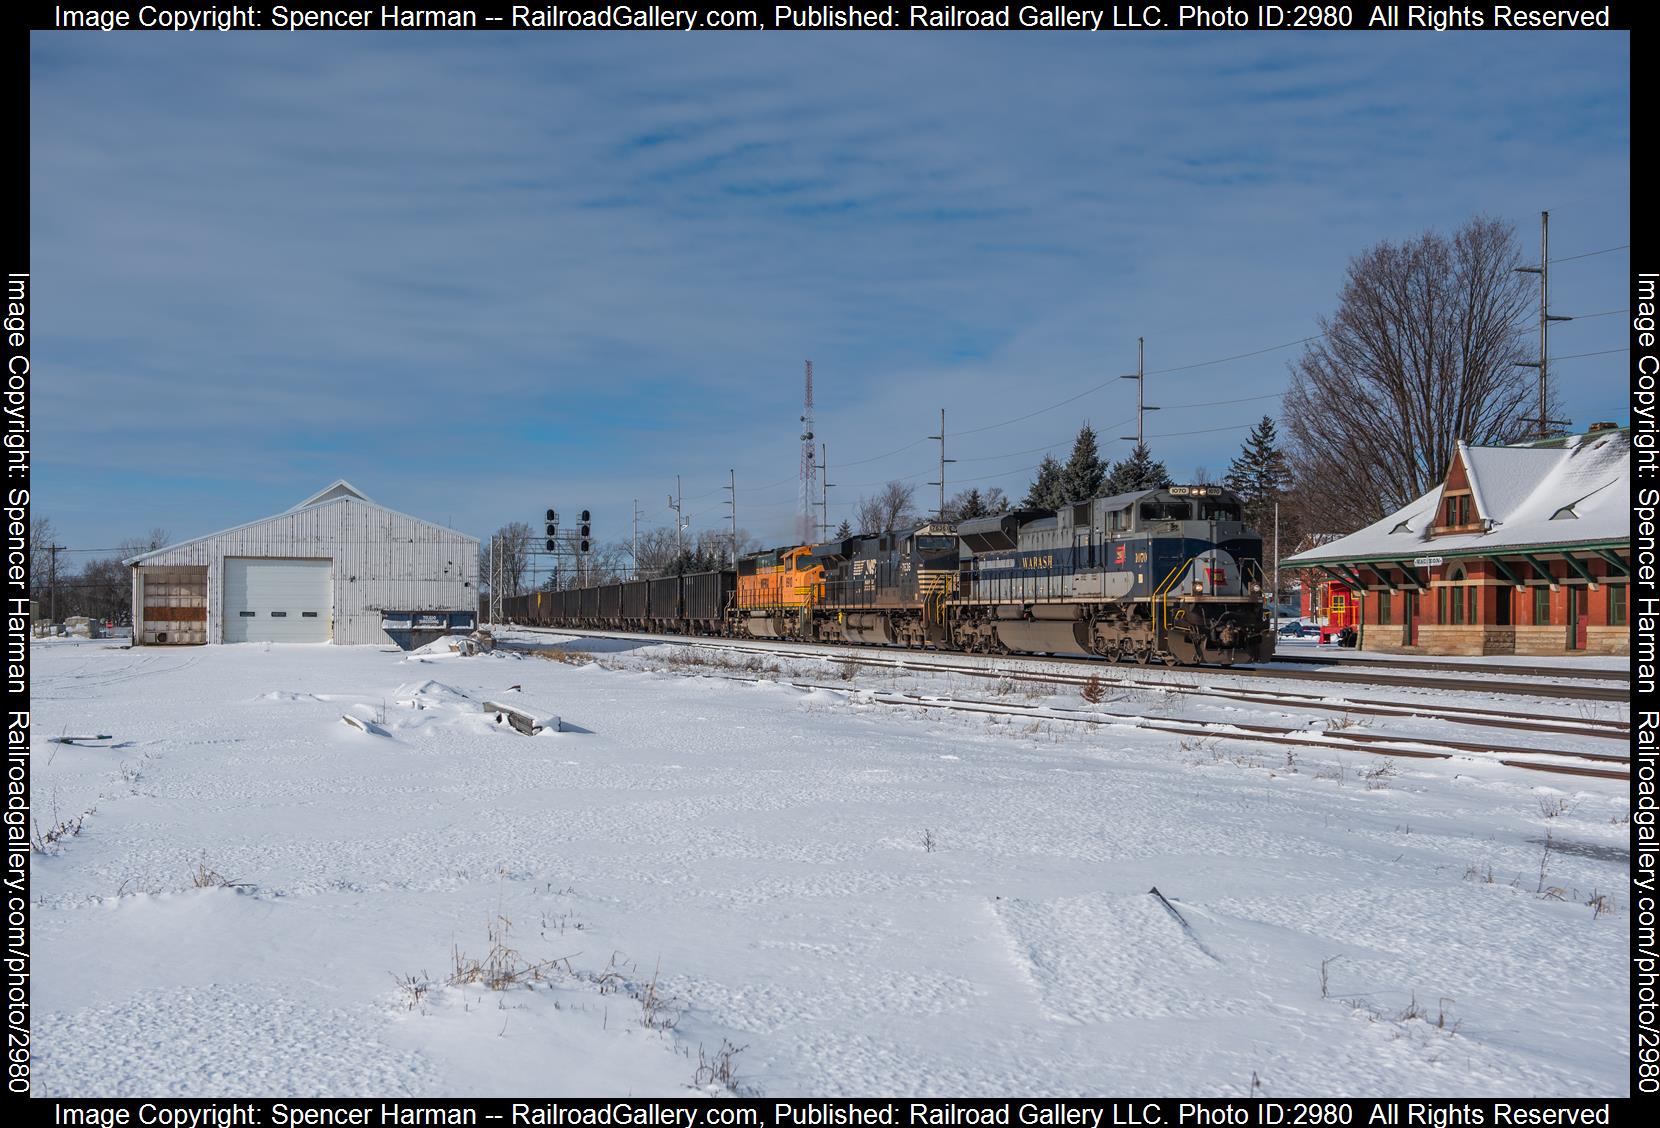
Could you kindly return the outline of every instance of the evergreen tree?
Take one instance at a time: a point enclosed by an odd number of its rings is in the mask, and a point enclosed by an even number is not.
[[[1274,504],[1282,499],[1290,483],[1290,472],[1286,456],[1279,446],[1276,426],[1271,417],[1264,415],[1242,445],[1241,453],[1231,463],[1223,484],[1242,499],[1246,524],[1258,531],[1272,527]]]
[[[1023,503],[1025,507],[1031,508],[1054,509],[1066,502],[1062,494],[1062,480],[1063,466],[1051,455],[1046,455],[1038,468],[1036,477]]]
[[[837,529],[836,536],[837,540],[845,540],[853,537],[853,532],[849,521],[844,518]]]
[[[947,502],[945,517],[948,522],[954,523],[988,515],[990,511],[987,506],[984,497],[976,486],[960,492]]]
[[[1085,501],[1100,495],[1108,467],[1099,455],[1096,434],[1087,423],[1079,429],[1070,458],[1061,472],[1059,491],[1061,504]]]
[[[1108,475],[1102,491],[1107,496],[1169,486],[1171,481],[1163,462],[1152,459],[1145,442],[1139,442],[1128,457],[1114,464]]]

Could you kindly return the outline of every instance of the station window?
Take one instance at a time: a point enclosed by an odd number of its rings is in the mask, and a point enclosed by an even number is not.
[[[1608,596],[1608,623],[1612,626],[1627,626],[1627,587],[1623,584],[1607,586]]]
[[[1550,621],[1550,591],[1548,586],[1538,586],[1533,589],[1533,621],[1535,625],[1548,625]]]
[[[1383,625],[1388,625],[1392,623],[1392,593],[1388,591],[1378,592],[1378,624]]]

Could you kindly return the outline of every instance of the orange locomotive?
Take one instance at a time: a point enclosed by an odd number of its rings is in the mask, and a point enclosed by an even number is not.
[[[807,627],[812,617],[812,608],[824,598],[824,567],[822,563],[809,563],[812,546],[797,546],[751,555],[738,562],[736,606],[740,623],[752,636],[767,638],[794,637],[813,637]]]

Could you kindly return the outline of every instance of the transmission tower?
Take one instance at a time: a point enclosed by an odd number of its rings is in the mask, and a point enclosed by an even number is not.
[[[800,418],[802,449],[801,453],[799,506],[796,524],[797,542],[803,544],[813,541],[815,524],[813,509],[818,500],[816,448],[814,440],[813,399],[813,367],[811,359],[805,362],[805,385],[804,412]]]

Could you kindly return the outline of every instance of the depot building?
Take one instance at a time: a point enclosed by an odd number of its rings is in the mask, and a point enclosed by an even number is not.
[[[380,644],[419,645],[450,631],[471,629],[476,618],[478,538],[380,506],[342,479],[284,512],[229,529],[151,551],[124,561],[132,568],[133,645],[184,645],[249,642]]]
[[[1372,650],[1447,655],[1630,654],[1628,589],[1631,563],[1630,438],[1629,429],[1600,423],[1584,434],[1508,446],[1472,446],[1461,443],[1440,486],[1368,527],[1284,559],[1282,566],[1307,568],[1315,577],[1341,586],[1358,607],[1359,647]]]

